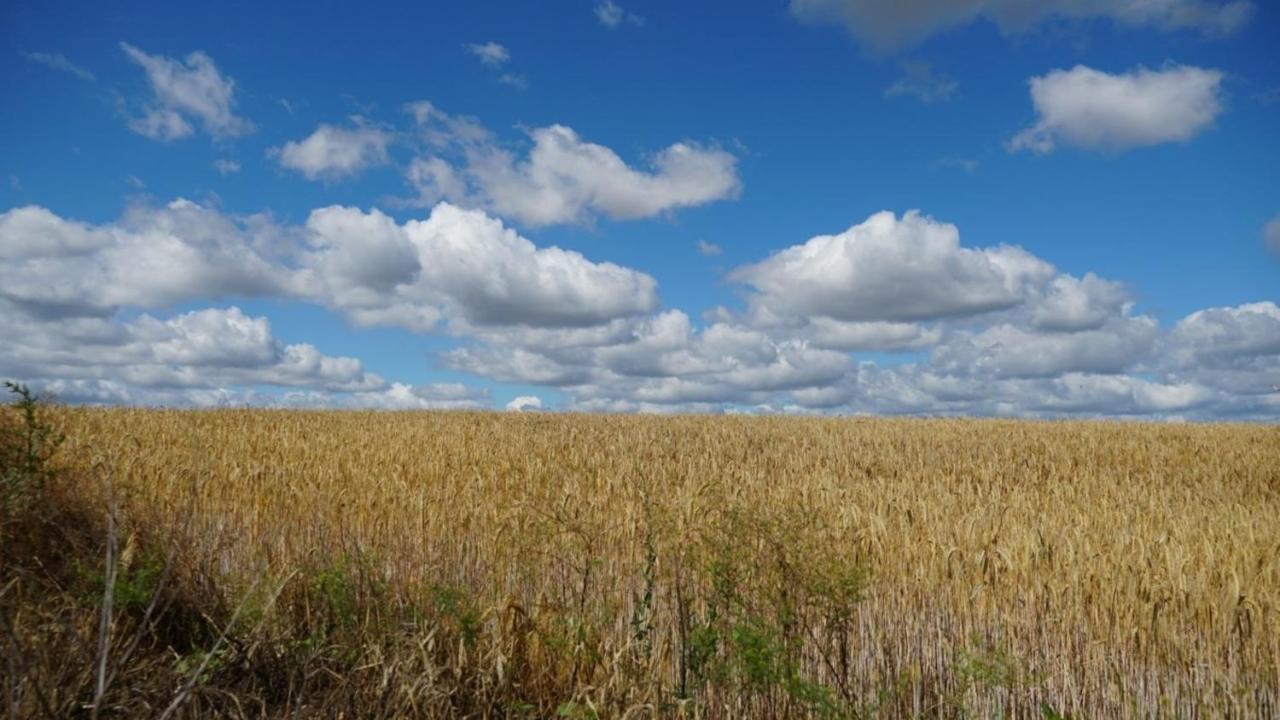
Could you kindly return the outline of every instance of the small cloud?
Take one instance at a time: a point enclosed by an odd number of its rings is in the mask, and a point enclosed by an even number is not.
[[[527,77],[522,74],[515,74],[507,73],[502,75],[498,78],[498,82],[502,84],[511,86],[522,90],[527,89],[528,85]]]
[[[8,182],[11,189],[16,192],[21,192],[24,188],[19,178],[13,174],[8,175]]]
[[[330,181],[355,176],[367,168],[385,164],[389,161],[388,148],[394,137],[392,132],[370,124],[359,116],[352,116],[353,127],[348,128],[322,124],[310,135],[302,140],[286,142],[283,146],[268,149],[267,156],[276,159],[282,167],[300,172],[308,179]]]
[[[958,88],[958,83],[947,76],[935,74],[929,63],[909,61],[902,64],[903,77],[885,90],[885,97],[911,96],[925,104],[951,100]]]
[[[723,248],[716,244],[700,239],[696,241],[696,246],[698,250],[702,255],[708,257],[723,255]]]
[[[518,396],[505,406],[505,410],[517,412],[536,411],[543,409],[542,402],[538,396]]]
[[[599,22],[607,28],[614,29],[625,23],[641,27],[645,21],[639,16],[627,11],[612,0],[604,0],[595,6],[594,11]]]
[[[1029,83],[1032,102],[1039,120],[1013,137],[1005,146],[1011,152],[1026,150],[1042,154],[1053,152],[1060,143],[1088,150],[1116,152],[1169,143],[1185,143],[1212,127],[1223,110],[1221,87],[1225,75],[1217,70],[1169,64],[1156,71],[1141,67],[1128,72],[1111,74],[1081,65],[1068,70],[1055,70],[1044,76],[1031,78]]]
[[[137,176],[132,174],[125,177],[124,179],[127,184],[137,190],[144,190],[146,187],[145,183]]]
[[[1264,243],[1269,250],[1276,255],[1280,255],[1280,215],[1277,215],[1267,222],[1263,229],[1263,237]]]
[[[198,120],[206,132],[214,138],[223,139],[244,135],[254,130],[253,123],[235,114],[235,81],[221,73],[210,56],[200,51],[193,52],[181,59],[151,55],[127,43],[120,43],[121,50],[146,73],[153,95],[140,117],[131,118],[128,126],[136,132],[151,139],[166,141],[188,137],[195,133],[192,121]]]
[[[937,161],[934,166],[939,169],[951,169],[958,170],[967,174],[972,174],[976,172],[980,164],[977,160],[959,157],[948,157]]]
[[[499,67],[510,61],[510,53],[504,46],[495,42],[492,41],[480,44],[470,44],[465,47],[484,64],[493,67]]]
[[[237,161],[224,159],[216,159],[213,164],[214,168],[219,174],[224,175],[235,173],[240,171],[241,167]]]
[[[298,108],[296,104],[285,98],[279,98],[278,103],[291,115],[295,115]]]
[[[30,62],[41,64],[53,69],[68,73],[82,80],[89,81],[95,81],[96,77],[93,73],[75,64],[63,55],[58,53],[24,52],[23,56]]]

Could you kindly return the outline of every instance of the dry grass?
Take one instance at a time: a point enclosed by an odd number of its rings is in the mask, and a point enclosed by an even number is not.
[[[193,681],[186,714],[401,716],[612,717],[942,716],[1077,717],[1262,717],[1280,714],[1280,433],[1277,427],[942,420],[848,420],[229,410],[212,412],[60,409],[71,494],[90,509],[118,503],[122,547],[181,548],[169,586],[204,616],[202,636],[178,653],[171,638],[146,645],[166,648],[175,679],[189,676],[197,658],[217,656]],[[138,564],[137,552],[118,563],[123,578]]]

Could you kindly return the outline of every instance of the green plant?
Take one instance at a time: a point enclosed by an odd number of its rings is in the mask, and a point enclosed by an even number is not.
[[[3,384],[16,398],[11,406],[19,415],[16,427],[9,427],[12,423],[0,424],[0,493],[5,509],[12,513],[30,501],[31,496],[55,474],[51,460],[66,438],[43,418],[42,406],[45,401],[25,385],[7,381]]]
[[[475,646],[482,629],[482,614],[472,597],[463,589],[452,585],[438,584],[430,587],[432,600],[437,617],[447,627],[455,631],[468,647]]]

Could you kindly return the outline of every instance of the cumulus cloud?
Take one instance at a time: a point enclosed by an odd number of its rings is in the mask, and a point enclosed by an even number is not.
[[[235,161],[226,159],[216,159],[213,164],[216,171],[221,175],[233,174],[240,171],[241,167],[239,163]]]
[[[1273,412],[1280,412],[1280,308],[1272,300],[1233,307],[1210,308],[1190,314],[1175,325],[1168,339],[1163,365],[1176,377],[1218,389],[1230,395],[1247,408],[1270,407]]]
[[[1017,248],[1001,247],[980,250],[960,247],[958,228],[910,211],[899,219],[892,212],[880,212],[841,234],[820,236],[781,251],[763,261],[736,269],[729,277],[756,290],[750,301],[767,313],[784,316],[819,316],[841,321],[912,321],[973,315],[1011,307],[1023,301],[1027,283],[1054,275],[1050,265]]]
[[[872,322],[849,322],[836,320],[826,317],[817,316],[809,318],[800,336],[816,347],[848,351],[879,351],[888,352],[920,350],[936,345],[941,337],[941,330],[935,327],[927,327],[918,323],[876,321]]]
[[[359,392],[338,396],[310,393],[298,395],[285,395],[281,401],[290,405],[356,408],[390,410],[459,410],[489,407],[491,402],[490,394],[487,389],[473,387],[458,383],[436,383],[425,385],[411,385],[403,383],[394,383],[382,390]]]
[[[790,0],[792,15],[804,22],[843,25],[867,46],[876,51],[894,50],[917,43],[936,33],[969,24],[980,19],[993,21],[1006,33],[1023,32],[1052,19],[1083,20],[1102,18],[1130,27],[1150,27],[1166,31],[1189,29],[1211,36],[1229,35],[1244,26],[1254,13],[1254,4],[1249,0],[1025,0],[919,0],[915,2],[897,2],[893,0]]]
[[[309,136],[299,141],[289,141],[279,148],[272,149],[269,153],[277,158],[282,167],[300,172],[309,180],[335,180],[354,176],[370,167],[385,164],[389,161],[388,146],[394,137],[389,131],[368,124],[357,118],[354,127],[346,128],[322,124]]]
[[[418,329],[430,327],[436,318],[448,315],[466,325],[525,325],[535,327],[587,326],[651,310],[657,302],[655,281],[649,276],[609,263],[593,263],[578,253],[551,247],[542,249],[484,213],[440,203],[425,221],[412,220],[400,226],[377,210],[366,213],[350,208],[334,207],[314,211],[306,224],[315,250],[308,259],[314,284],[324,288],[318,293],[359,320],[374,324],[395,324]]]
[[[1211,127],[1222,110],[1220,87],[1223,76],[1220,71],[1173,65],[1157,70],[1142,68],[1126,73],[1110,74],[1080,65],[1070,70],[1056,70],[1030,81],[1032,101],[1040,120],[1014,137],[1007,143],[1010,151],[1029,150],[1039,153],[1053,152],[1059,142],[1090,150],[1122,151],[1145,146],[1188,141]]]
[[[967,333],[951,338],[934,352],[931,365],[949,375],[961,376],[971,374],[999,377],[1053,377],[1073,372],[1101,375],[1122,373],[1151,355],[1156,346],[1158,328],[1154,320],[1148,317],[1111,319],[1104,327],[1073,332],[1046,333],[1010,324],[1000,324],[972,334]]]
[[[191,121],[197,121],[206,132],[216,138],[236,137],[251,132],[254,128],[251,122],[235,114],[235,81],[222,75],[209,55],[199,51],[192,52],[183,61],[149,54],[127,43],[121,43],[121,48],[130,59],[145,70],[154,97],[146,104],[142,116],[131,119],[130,127],[136,132],[152,139],[170,140],[188,137],[196,131]]]
[[[820,387],[839,381],[851,365],[843,353],[811,348],[801,341],[779,341],[757,330],[720,322],[698,332],[684,313],[673,310],[631,322],[628,332],[601,339],[599,345],[547,342],[548,338],[523,338],[527,346],[513,346],[520,338],[490,338],[485,347],[463,347],[444,354],[447,366],[508,381],[553,385],[566,389],[574,398],[575,407],[636,409],[638,403],[651,409],[660,406],[707,409],[726,403],[756,403],[775,393]]]
[[[0,213],[0,272],[8,279],[0,288],[0,298],[39,317],[108,316],[123,308],[163,309],[191,300],[265,296],[296,298],[338,309],[359,324],[398,326],[426,332],[445,319],[461,328],[476,326],[585,327],[651,311],[657,304],[656,282],[650,276],[610,263],[594,263],[580,254],[554,247],[541,248],[482,212],[440,203],[426,219],[398,223],[381,212],[338,206],[316,209],[302,227],[279,226],[267,216],[229,217],[181,198],[161,208],[135,207],[117,222],[98,226],[68,220],[35,205]]]
[[[708,313],[701,328],[679,309],[621,318],[587,329],[494,330],[469,333],[472,342],[442,354],[446,367],[506,382],[554,386],[566,395],[568,409],[610,412],[719,412],[915,413],[1026,416],[1096,416],[1266,417],[1280,402],[1271,388],[1280,359],[1280,310],[1267,303],[1204,312],[1164,331],[1152,316],[1137,314],[1125,286],[1092,274],[1074,277],[1016,247],[977,249],[960,246],[957,229],[912,212],[900,218],[884,212],[840,235],[819,237],[732,273],[732,278],[753,288],[743,312],[720,308]],[[901,353],[900,363],[858,358],[862,352]],[[926,290],[898,295],[899,284],[945,289],[932,297]],[[1208,358],[1212,348],[1224,356]]]
[[[741,309],[716,308],[697,323],[683,311],[659,307],[653,277],[554,247],[539,247],[484,212],[441,203],[423,218],[401,222],[377,211],[338,206],[316,209],[301,226],[280,225],[267,216],[231,217],[181,199],[157,208],[136,206],[115,222],[97,225],[68,220],[36,206],[0,213],[0,333],[15,340],[0,348],[0,375],[39,382],[72,400],[153,404],[326,406],[406,409],[490,406],[488,393],[465,385],[388,383],[351,358],[333,357],[306,343],[284,343],[273,336],[269,322],[229,306],[172,313],[174,306],[242,296],[275,297],[329,307],[355,323],[451,334],[457,342],[437,358],[446,367],[495,381],[556,387],[570,409],[604,411],[911,413],[1027,416],[1094,415],[1272,418],[1280,411],[1280,307],[1270,301],[1201,310],[1163,330],[1155,318],[1137,312],[1125,286],[1095,275],[1071,276],[1018,247],[975,248],[961,245],[957,228],[916,213],[875,215],[842,233],[810,239],[730,274],[748,289]]]
[[[468,44],[466,47],[469,52],[476,57],[484,64],[494,67],[498,67],[504,64],[510,60],[510,54],[507,48],[500,44],[492,41],[483,43]]]
[[[227,386],[262,385],[311,388],[327,391],[368,391],[384,387],[382,378],[364,371],[359,359],[326,356],[310,344],[285,344],[274,338],[266,318],[247,316],[235,306],[226,309],[210,308],[161,319],[145,314],[132,319],[88,318],[40,319],[9,311],[0,323],[10,341],[0,353],[0,375],[89,382],[113,382],[141,388],[186,389],[209,389]]]
[[[519,158],[496,143],[486,130],[473,121],[451,117],[425,102],[410,106],[431,152],[412,161],[406,177],[418,193],[417,204],[429,205],[441,200],[482,207],[530,226],[586,222],[600,214],[616,220],[643,218],[736,196],[740,189],[735,156],[721,149],[688,141],[671,145],[650,158],[651,170],[633,168],[607,147],[584,140],[572,129],[558,124],[529,131],[532,146],[526,158]]]
[[[60,401],[81,404],[124,404],[149,406],[206,408],[251,407],[303,409],[311,408],[401,411],[483,409],[492,405],[488,389],[449,383],[421,385],[394,383],[380,390],[358,391],[337,391],[310,389],[286,389],[282,391],[268,391],[242,386],[205,388],[193,387],[183,388],[139,385],[117,380],[95,380],[52,378],[39,378],[30,382],[41,394],[50,394]]]
[[[28,61],[43,65],[52,69],[67,73],[86,81],[95,81],[96,77],[93,73],[77,65],[60,53],[26,52],[21,53]]]
[[[536,396],[526,396],[517,396],[505,406],[505,410],[518,412],[527,411],[534,411],[542,409],[542,402],[540,398]]]
[[[121,307],[164,308],[195,298],[210,299],[287,294],[287,280],[259,247],[267,239],[258,217],[237,222],[190,201],[178,199],[161,208],[134,207],[117,223],[99,227],[64,219],[39,206],[19,207],[0,214],[0,272],[6,279],[0,290],[0,298],[42,317],[109,315]]]

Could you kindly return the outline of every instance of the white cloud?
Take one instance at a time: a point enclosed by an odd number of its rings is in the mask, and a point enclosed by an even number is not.
[[[215,299],[224,297],[273,295],[287,292],[281,271],[255,247],[255,219],[239,223],[189,201],[178,199],[159,209],[140,207],[130,210],[118,223],[96,227],[64,219],[43,208],[32,206],[16,208],[0,215],[0,271],[7,280],[0,288],[0,298],[41,316],[106,315],[121,307],[163,308],[195,298]]]
[[[851,365],[845,354],[813,348],[794,340],[777,341],[764,332],[725,323],[715,324],[696,332],[685,313],[674,310],[631,322],[629,331],[600,338],[598,343],[582,345],[559,343],[545,337],[490,337],[485,348],[460,348],[443,355],[448,366],[508,381],[555,385],[567,389],[578,408],[612,409],[699,408],[707,411],[722,403],[755,404],[775,393],[822,387],[840,381]]]
[[[276,156],[283,167],[300,172],[309,180],[335,180],[356,175],[370,167],[386,164],[389,160],[387,148],[393,138],[390,132],[364,123],[358,119],[354,127],[346,128],[322,124],[308,137],[300,141],[290,141],[280,148],[271,150],[269,154]]]
[[[216,159],[213,164],[216,171],[222,175],[234,174],[240,171],[241,167],[239,163],[235,161],[226,159]]]
[[[1154,350],[1158,336],[1158,326],[1150,317],[1115,318],[1101,328],[1067,332],[1041,332],[1009,324],[995,325],[975,334],[964,333],[950,339],[934,351],[931,365],[949,375],[962,376],[972,374],[1000,377],[1053,377],[1072,372],[1096,374],[1119,374],[1148,358]]]
[[[1037,123],[1011,139],[1008,146],[1011,151],[1026,150],[1042,153],[1052,152],[1059,142],[1091,150],[1122,151],[1138,147],[1187,141],[1211,127],[1222,110],[1220,87],[1223,76],[1220,71],[1172,65],[1159,70],[1139,69],[1126,73],[1110,74],[1080,65],[1070,70],[1056,70],[1030,81],[1032,101],[1039,116]]]
[[[247,134],[253,130],[252,123],[234,114],[235,98],[235,81],[221,74],[211,58],[203,52],[193,52],[182,61],[146,53],[127,43],[121,43],[121,47],[129,58],[145,70],[153,95],[142,116],[131,120],[130,127],[140,134],[157,140],[171,140],[189,136],[195,132],[190,120],[198,120],[206,132],[217,139]]]
[[[10,310],[0,323],[10,341],[0,353],[0,374],[63,380],[121,382],[133,387],[179,389],[253,385],[301,387],[327,391],[365,391],[383,388],[385,381],[365,371],[355,358],[326,356],[310,344],[285,344],[274,338],[268,320],[246,316],[236,306],[226,309],[210,308],[186,313],[164,320],[145,314],[132,319],[95,318],[37,319]]]
[[[719,255],[723,254],[723,248],[716,244],[700,239],[696,240],[696,246],[700,254],[707,257],[719,256]]]
[[[951,99],[955,94],[959,86],[956,81],[943,75],[936,74],[928,63],[918,62],[902,62],[903,76],[885,90],[886,97],[911,96],[923,103],[930,104]]]
[[[398,408],[458,408],[490,405],[487,392],[466,386],[393,384],[363,370],[358,359],[328,356],[312,345],[278,341],[266,319],[216,307],[166,316],[156,311],[224,297],[263,296],[325,305],[361,325],[378,324],[453,335],[459,342],[438,358],[445,366],[493,380],[558,387],[570,409],[653,412],[675,411],[1177,416],[1192,418],[1274,418],[1280,407],[1280,308],[1270,301],[1199,311],[1163,331],[1153,317],[1137,314],[1124,286],[1093,275],[1069,276],[1017,247],[974,249],[960,246],[958,229],[918,214],[880,213],[838,235],[817,237],[734,273],[752,288],[742,312],[716,308],[698,325],[680,310],[658,308],[656,283],[649,275],[553,247],[538,247],[485,213],[441,203],[422,219],[399,222],[383,213],[338,206],[316,209],[303,226],[278,225],[268,216],[229,217],[182,199],[159,208],[135,207],[114,223],[94,225],[67,220],[39,207],[16,208],[0,215],[0,336],[17,339],[0,346],[0,376],[35,380],[77,401],[204,405],[229,404]],[[901,353],[891,361],[861,352]]]
[[[1088,272],[1082,279],[1062,274],[1055,277],[1047,285],[1037,289],[1036,300],[1032,309],[1031,326],[1038,331],[1074,331],[1099,329],[1110,319],[1120,315],[1132,304],[1123,284],[1102,279]]]
[[[542,402],[540,398],[536,396],[517,396],[505,406],[505,410],[519,412],[537,410],[542,410]]]
[[[180,388],[138,385],[118,380],[97,380],[50,378],[39,378],[29,383],[40,392],[52,394],[59,401],[84,404],[125,404],[151,406],[208,408],[229,407],[304,408],[327,408],[398,411],[483,409],[491,406],[490,393],[485,389],[447,383],[415,386],[396,382],[380,390],[362,391],[341,391],[317,389],[288,389],[283,392],[265,392],[242,386],[203,388]]]
[[[1175,376],[1229,393],[1247,409],[1259,406],[1270,406],[1273,412],[1280,413],[1280,308],[1274,302],[1267,301],[1231,307],[1211,308],[1193,313],[1177,323],[1169,336],[1163,362],[1164,368]]]
[[[95,82],[96,78],[93,73],[75,64],[60,53],[24,52],[23,55],[28,61],[37,63],[53,69],[68,73],[82,80]]]
[[[523,90],[528,88],[528,80],[526,76],[522,74],[504,73],[498,77],[498,83],[517,88]]]
[[[351,208],[333,207],[314,211],[306,224],[316,250],[309,259],[315,282],[324,288],[314,292],[361,320],[374,324],[396,324],[423,330],[445,315],[464,325],[525,325],[533,327],[587,326],[651,310],[656,304],[656,284],[651,277],[610,263],[593,263],[578,253],[553,247],[541,249],[480,211],[464,210],[442,202],[425,221],[412,220],[400,226],[377,210],[366,213]]]
[[[465,333],[475,341],[441,355],[447,367],[502,381],[558,387],[567,397],[568,409],[611,412],[721,412],[915,413],[1026,416],[1094,415],[1265,418],[1279,409],[1280,311],[1271,302],[1204,312],[1165,332],[1151,316],[1133,314],[1133,303],[1122,285],[1093,275],[1073,277],[1015,247],[975,250],[959,247],[956,229],[913,213],[899,219],[885,212],[842,235],[815,239],[748,268],[768,267],[777,284],[749,298],[744,314],[720,308],[707,314],[707,326],[699,329],[682,311],[668,310],[644,317],[621,317],[585,330],[475,330]],[[918,305],[863,282],[887,274],[910,287],[943,287],[949,291]],[[904,352],[901,363],[857,362],[850,352]],[[775,262],[792,251],[806,249],[802,263]],[[1226,354],[1222,359],[1207,358],[1210,347]]]
[[[466,46],[467,50],[476,57],[484,64],[494,67],[498,67],[504,64],[510,60],[510,54],[507,48],[500,44],[492,41],[483,43],[470,44]]]
[[[321,395],[317,397],[299,396],[286,396],[285,401],[292,405],[359,408],[391,410],[450,410],[475,409],[490,406],[490,396],[487,389],[476,388],[457,383],[439,383],[415,386],[402,383],[394,383],[383,390],[353,393],[349,395],[336,397]]]
[[[1268,250],[1280,256],[1280,214],[1266,223],[1262,232],[1263,241]]]
[[[637,26],[641,26],[645,23],[642,18],[626,10],[612,0],[603,0],[595,5],[594,12],[598,21],[604,26],[611,29],[616,29],[625,22]]]
[[[175,111],[164,108],[149,108],[142,117],[135,118],[130,121],[130,128],[139,134],[152,139],[166,141],[185,138],[194,134],[195,129],[182,115]]]
[[[573,129],[558,124],[529,131],[533,145],[526,159],[518,159],[493,141],[486,131],[470,122],[458,122],[427,104],[415,111],[433,153],[412,162],[406,177],[418,192],[417,204],[430,205],[442,199],[460,204],[477,205],[530,226],[587,222],[599,213],[617,220],[649,217],[680,208],[692,207],[736,196],[740,189],[735,157],[726,151],[689,142],[676,143],[657,153],[651,160],[652,172],[634,169],[609,148],[583,140]],[[451,154],[457,157],[452,162],[444,156]]]
[[[900,351],[921,350],[937,344],[941,337],[941,330],[916,323],[892,322],[847,322],[819,316],[809,318],[805,331],[800,334],[816,347],[828,349],[850,351]]]
[[[258,296],[298,298],[337,309],[359,324],[397,326],[428,332],[444,319],[460,328],[512,325],[535,327],[587,327],[650,311],[658,304],[654,278],[611,263],[594,263],[578,253],[554,247],[540,248],[486,214],[441,203],[427,218],[399,224],[381,212],[336,206],[314,210],[303,227],[278,226],[267,215],[233,219],[183,199],[159,208],[135,207],[116,223],[94,226],[67,220],[35,205],[0,213],[0,271],[8,280],[0,289],[0,298],[38,317],[107,316],[122,308],[159,309],[194,300]]]
[[[790,10],[796,18],[805,22],[843,25],[872,50],[883,51],[897,49],[917,43],[934,34],[982,19],[994,21],[1005,32],[1022,32],[1053,19],[1083,20],[1106,18],[1124,26],[1157,28],[1163,30],[1194,29],[1212,37],[1236,32],[1251,18],[1255,5],[1249,0],[1032,0],[916,0],[910,3],[891,0],[790,0]]]
[[[958,229],[911,211],[899,219],[889,212],[882,212],[838,235],[818,236],[801,245],[790,247],[759,263],[738,268],[730,277],[757,290],[750,300],[761,311],[780,316],[816,316],[845,321],[912,321],[972,315],[1012,307],[1024,301],[1026,284],[1053,276],[1052,267],[1019,249],[1004,247],[977,250],[960,247]]]

